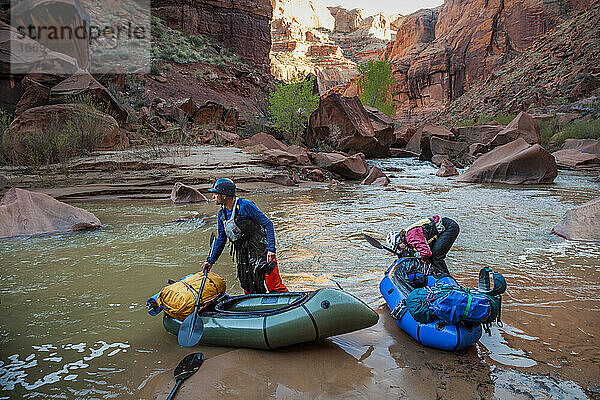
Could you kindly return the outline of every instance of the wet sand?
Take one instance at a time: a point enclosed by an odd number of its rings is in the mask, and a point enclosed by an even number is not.
[[[557,398],[586,399],[586,393],[575,384],[553,377],[541,369],[534,373],[495,366],[485,360],[485,348],[480,344],[455,353],[426,348],[420,345],[399,329],[389,315],[388,307],[382,306],[377,309],[381,319],[374,327],[328,339],[319,343],[302,344],[272,351],[195,347],[189,351],[203,351],[207,359],[197,373],[186,380],[179,390],[176,399],[263,399],[267,398],[288,399],[390,399],[536,399]],[[152,380],[139,394],[139,398],[165,399],[174,385],[173,372],[169,369]],[[179,359],[165,361],[174,368]]]

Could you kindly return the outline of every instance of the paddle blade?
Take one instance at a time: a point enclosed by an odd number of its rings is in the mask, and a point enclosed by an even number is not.
[[[178,335],[178,342],[181,346],[188,347],[194,346],[199,343],[202,336],[203,330],[203,323],[202,318],[198,317],[195,309],[194,312],[185,319],[182,324],[179,330]]]
[[[384,249],[383,245],[377,240],[370,236],[363,233],[362,232],[363,237],[373,246],[380,249]]]
[[[199,352],[200,353],[193,353],[188,355],[183,359],[180,362],[177,366],[174,371],[174,377],[177,379],[185,379],[198,370],[204,361],[204,357],[203,353]]]

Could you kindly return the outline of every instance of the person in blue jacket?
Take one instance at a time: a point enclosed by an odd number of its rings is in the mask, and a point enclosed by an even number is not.
[[[236,197],[236,187],[233,181],[227,178],[218,178],[209,192],[213,193],[217,205],[221,206],[218,215],[218,237],[212,252],[203,266],[203,271],[208,272],[221,254],[228,239],[232,245],[232,250],[237,266],[237,275],[246,294],[253,293],[266,293],[266,288],[271,292],[287,292],[288,290],[281,280],[277,266],[274,229],[272,222],[252,201]]]

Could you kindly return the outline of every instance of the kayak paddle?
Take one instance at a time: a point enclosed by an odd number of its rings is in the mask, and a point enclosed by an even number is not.
[[[380,242],[374,238],[370,236],[363,233],[362,232],[363,237],[373,246],[379,249],[383,249],[388,251],[394,254],[399,257],[401,255],[392,249],[384,245]]]
[[[172,400],[177,390],[183,381],[189,377],[197,371],[200,367],[204,361],[204,357],[203,353],[193,353],[186,356],[177,366],[174,371],[174,376],[177,382],[166,400]]]
[[[181,346],[188,347],[196,345],[201,339],[203,331],[203,319],[198,317],[198,310],[203,290],[207,276],[207,272],[205,269],[203,276],[201,285],[193,312],[187,317],[185,319],[181,325],[178,334],[178,342]],[[212,253],[215,242],[215,236],[213,231],[210,240],[210,250],[209,257]]]

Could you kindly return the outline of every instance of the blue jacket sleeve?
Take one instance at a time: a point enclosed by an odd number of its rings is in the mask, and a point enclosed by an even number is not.
[[[272,252],[276,252],[275,241],[275,236],[273,223],[271,221],[262,211],[258,209],[256,205],[250,200],[245,200],[244,205],[246,215],[250,216],[254,221],[260,225],[265,228],[267,236],[268,246],[268,250]]]
[[[215,244],[214,248],[212,252],[209,256],[207,260],[209,263],[214,264],[217,260],[221,254],[223,250],[227,240],[226,234],[225,233],[223,224],[219,216],[222,211],[220,210],[217,217],[218,223],[218,237]]]

